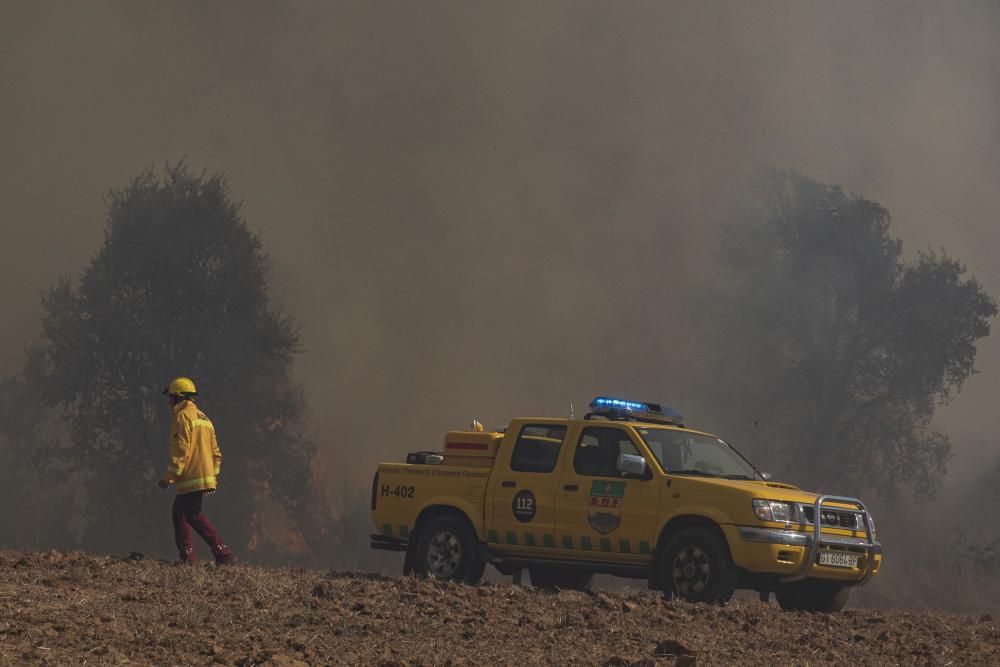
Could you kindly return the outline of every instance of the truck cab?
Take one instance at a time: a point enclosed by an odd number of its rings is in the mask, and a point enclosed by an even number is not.
[[[817,495],[768,479],[722,438],[684,426],[680,413],[656,404],[599,396],[583,419],[515,418],[503,432],[454,431],[447,434],[442,451],[414,455],[410,464],[380,464],[372,487],[373,547],[405,551],[404,571],[475,582],[489,563],[507,575],[527,568],[533,584],[546,587],[585,588],[596,572],[645,579],[651,587],[691,601],[725,602],[738,587],[776,595],[784,609],[835,610],[844,607],[850,588],[867,582],[880,569],[881,551],[870,514],[859,499]]]

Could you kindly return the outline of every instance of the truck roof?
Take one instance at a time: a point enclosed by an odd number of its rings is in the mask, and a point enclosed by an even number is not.
[[[518,417],[512,420],[520,422],[527,421],[539,422],[543,423],[601,425],[605,424],[628,425],[638,428],[651,428],[686,432],[705,436],[719,438],[715,434],[694,429],[678,424],[667,424],[630,419],[613,420],[609,419],[577,419],[550,417]]]

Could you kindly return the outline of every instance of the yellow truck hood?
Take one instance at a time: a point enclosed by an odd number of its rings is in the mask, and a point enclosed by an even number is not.
[[[706,484],[732,489],[740,489],[750,492],[755,496],[772,500],[803,503],[814,503],[819,494],[802,490],[792,485],[771,481],[749,480],[735,480],[684,475],[677,475],[673,479],[682,478],[686,481],[695,481]],[[856,509],[852,506],[831,502],[830,506],[839,506],[850,509]]]

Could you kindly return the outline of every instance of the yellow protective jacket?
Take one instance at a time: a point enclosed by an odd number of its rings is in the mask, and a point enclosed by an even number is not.
[[[222,458],[218,445],[213,424],[196,406],[190,399],[174,405],[174,416],[170,431],[169,446],[170,462],[163,480],[169,484],[175,484],[177,493],[182,494],[216,489]]]

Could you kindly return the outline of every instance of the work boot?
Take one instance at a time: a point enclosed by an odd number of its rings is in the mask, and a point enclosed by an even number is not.
[[[216,566],[226,566],[233,565],[237,564],[238,560],[235,554],[230,553],[228,556],[225,556],[216,558]]]
[[[212,548],[216,564],[218,566],[232,565],[237,563],[237,559],[235,555],[228,546],[218,541]]]
[[[198,560],[197,555],[192,548],[188,548],[181,552],[178,561],[175,562],[175,565],[187,565],[192,566],[197,564]]]

